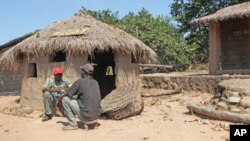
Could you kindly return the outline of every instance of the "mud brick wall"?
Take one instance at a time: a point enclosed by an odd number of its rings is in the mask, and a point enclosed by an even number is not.
[[[21,83],[21,74],[16,73],[18,72],[1,71],[0,72],[0,95],[6,94],[9,93],[16,93],[16,94],[20,93]]]
[[[145,89],[155,88],[162,89],[169,89],[167,90],[175,89],[176,85],[179,87],[180,87],[185,91],[193,91],[205,93],[210,93],[214,94],[215,92],[215,88],[217,87],[218,83],[224,80],[236,78],[241,79],[249,79],[250,77],[249,75],[230,75],[226,76],[220,75],[212,75],[214,76],[208,75],[199,75],[179,76],[169,76],[165,75],[160,76],[150,75],[143,75],[142,77],[141,75],[142,83],[142,87]]]

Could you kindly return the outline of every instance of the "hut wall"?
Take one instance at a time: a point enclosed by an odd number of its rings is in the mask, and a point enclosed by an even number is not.
[[[18,94],[20,93],[21,83],[20,85],[21,81],[21,75],[19,71],[0,70],[0,95],[8,94],[12,93],[10,94]]]
[[[23,75],[24,77],[22,81],[21,96],[21,104],[24,106],[28,106],[38,110],[43,110],[42,93],[42,88],[46,79],[47,78],[53,76],[53,68],[57,66],[63,67],[62,68],[64,72],[64,76],[71,80],[73,82],[72,83],[79,78],[80,78],[80,65],[81,65],[87,62],[87,56],[85,55],[76,55],[74,56],[67,56],[66,62],[54,62],[52,63],[48,61],[49,56],[44,56],[37,59],[31,59],[27,60],[27,58],[24,62],[23,69],[24,74]],[[37,77],[30,77],[30,70],[29,65],[36,63],[37,75]]]
[[[20,93],[21,83],[21,74],[20,70],[16,71],[18,70],[13,71],[7,70],[2,70],[0,67],[0,95],[8,94],[12,93],[10,94],[18,94]],[[0,57],[2,53],[8,49],[9,48],[4,48],[6,49],[1,49],[0,52]]]
[[[220,25],[217,23],[212,23],[210,24],[209,25],[209,74],[216,74],[216,71],[220,69],[220,42],[221,44],[220,37]]]
[[[135,83],[139,83],[140,78],[139,77],[139,67],[138,63],[132,63],[131,56],[132,55],[124,54],[119,54],[115,53],[115,65],[116,83],[116,87],[118,87],[129,84]]]
[[[111,118],[120,119],[128,116],[135,115],[141,112],[143,108],[142,103],[143,103],[141,97],[141,80],[139,76],[139,67],[138,63],[132,63],[132,59],[130,54],[115,54],[115,67],[116,81],[116,85],[117,89],[109,94],[105,100],[105,97],[101,104],[104,111],[108,110],[104,107],[110,107],[114,106],[115,108],[120,107],[118,111],[108,112]],[[125,107],[120,108],[124,104],[129,104]]]

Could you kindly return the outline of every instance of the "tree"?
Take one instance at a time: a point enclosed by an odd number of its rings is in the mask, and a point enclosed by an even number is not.
[[[113,12],[109,10],[95,11],[87,10],[83,8],[79,11],[88,13],[97,19],[121,29],[125,31],[135,37],[139,39],[151,48],[156,51],[159,57],[161,62],[165,64],[179,64],[183,65],[185,64],[189,64],[190,48],[186,44],[178,30],[172,25],[167,17],[161,16],[153,17],[147,10],[143,8],[142,10],[137,13],[130,12],[121,19],[118,19],[118,12]]]
[[[174,1],[171,5],[171,14],[176,21],[177,21],[180,32],[184,35],[188,45],[192,47],[192,59],[190,60],[195,60],[195,62],[199,62],[203,63],[207,62],[208,54],[208,29],[207,25],[202,25],[196,28],[192,28],[189,22],[194,19],[211,14],[222,8],[232,5],[245,2],[249,0],[174,0]]]
[[[167,64],[188,64],[189,62],[189,53],[187,49],[188,49],[181,35],[177,29],[172,25],[170,23],[169,19],[162,16],[154,17],[144,8],[136,14],[131,12],[127,15],[121,19],[120,24],[119,24],[121,29],[127,32],[143,41],[143,42],[154,50],[156,51],[162,62],[162,63]]]

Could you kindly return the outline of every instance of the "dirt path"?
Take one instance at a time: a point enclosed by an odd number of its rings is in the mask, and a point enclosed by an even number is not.
[[[118,121],[100,119],[101,126],[95,130],[87,131],[80,129],[73,131],[62,131],[61,129],[66,121],[66,118],[56,117],[50,121],[43,123],[40,117],[36,116],[33,118],[27,118],[9,115],[0,113],[0,137],[1,141],[48,141],[52,140],[69,141],[76,141],[80,140],[89,141],[151,141],[167,141],[165,140],[174,141],[225,141],[224,137],[229,135],[228,131],[223,130],[218,132],[214,130],[221,121],[213,121],[196,117],[187,113],[188,112],[185,105],[187,101],[194,98],[183,94],[176,96],[167,97],[160,99],[148,99],[145,101],[147,105],[141,115]],[[16,96],[0,96],[0,106],[2,107],[8,103],[15,103]],[[202,100],[202,96],[198,97],[194,99]]]

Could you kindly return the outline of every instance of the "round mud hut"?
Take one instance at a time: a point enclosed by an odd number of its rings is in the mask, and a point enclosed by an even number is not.
[[[1,69],[18,71],[22,74],[21,89],[21,105],[25,107],[30,107],[37,110],[43,110],[42,97],[42,87],[47,77],[51,77],[53,68],[57,66],[62,67],[64,71],[64,76],[68,77],[73,82],[79,78],[81,71],[79,66],[88,62],[95,64],[94,66],[95,70],[93,76],[99,82],[102,98],[101,105],[103,112],[107,114],[110,118],[119,119],[138,114],[142,111],[143,105],[140,93],[140,88],[139,67],[138,63],[143,62],[149,63],[157,61],[155,52],[148,47],[144,43],[119,29],[97,20],[91,16],[84,13],[80,13],[68,19],[59,21],[52,24],[28,38],[17,44],[3,53],[0,59]]]

